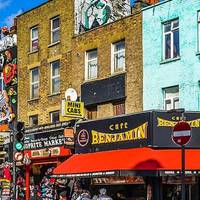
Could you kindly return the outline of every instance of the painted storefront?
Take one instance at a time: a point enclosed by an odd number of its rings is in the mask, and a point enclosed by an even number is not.
[[[144,103],[143,108],[144,110],[153,109],[164,109],[163,89],[174,86],[179,86],[179,107],[191,111],[200,109],[200,102],[199,97],[200,91],[199,82],[200,73],[199,69],[200,59],[198,45],[199,38],[197,16],[200,8],[199,0],[174,0],[170,1],[163,1],[156,5],[143,9],[143,56],[144,72],[143,87],[144,85],[143,94],[143,99]],[[178,19],[179,23],[179,39],[180,55],[175,59],[163,60],[163,23],[169,21]]]

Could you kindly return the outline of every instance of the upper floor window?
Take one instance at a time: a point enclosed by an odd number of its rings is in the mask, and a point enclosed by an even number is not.
[[[163,35],[164,33],[163,40],[163,58],[166,59],[170,59],[175,58],[180,56],[179,41],[179,21],[177,18],[176,20],[170,21],[166,23],[163,24]]]
[[[111,69],[112,73],[119,71],[121,71],[125,69],[125,41],[123,40],[112,44],[112,47],[111,52],[112,50],[111,57]]]
[[[51,94],[55,94],[59,92],[60,92],[60,61],[58,60],[51,63]]]
[[[37,51],[38,49],[38,27],[34,27],[32,28],[31,29],[31,38],[30,51],[32,52],[33,51]]]
[[[51,124],[52,123],[60,122],[59,121],[59,111],[54,111],[50,113]]]
[[[38,125],[38,115],[33,115],[29,117],[29,124],[30,126],[34,126]]]
[[[55,43],[59,41],[60,39],[60,18],[58,17],[54,17],[56,18],[51,19],[51,43]]]
[[[123,101],[119,101],[121,102],[114,103],[113,106],[114,115],[120,115],[125,114],[125,102]]]
[[[177,86],[173,86],[175,87],[172,87],[164,89],[164,109],[167,110],[174,109],[178,109],[179,107],[179,87]]]
[[[30,95],[31,99],[33,99],[39,97],[39,69],[37,68],[33,68],[35,69],[31,69],[30,76]]]
[[[96,119],[97,117],[97,106],[91,106],[93,107],[88,107],[87,110],[87,118],[90,119]]]
[[[86,67],[85,74],[85,79],[88,80],[97,78],[97,70],[98,72],[97,65],[97,49],[89,51],[86,52],[86,65],[85,63]]]
[[[198,50],[200,53],[200,10],[198,13]]]

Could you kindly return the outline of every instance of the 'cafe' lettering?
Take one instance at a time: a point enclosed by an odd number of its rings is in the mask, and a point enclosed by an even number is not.
[[[91,131],[92,137],[92,144],[94,145],[99,144],[114,143],[128,141],[132,141],[136,140],[145,139],[147,138],[147,131],[148,121],[140,126],[128,131],[120,133],[111,134],[98,132],[93,130]]]

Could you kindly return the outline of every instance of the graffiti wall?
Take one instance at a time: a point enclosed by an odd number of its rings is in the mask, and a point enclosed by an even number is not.
[[[0,52],[0,71],[1,75],[0,94],[0,123],[8,123],[12,122],[15,117],[17,113],[17,57],[16,59],[17,54],[17,50],[16,46],[11,48],[4,51]]]
[[[76,34],[87,31],[96,27],[103,25],[121,18],[130,15],[131,11],[130,2],[130,0],[75,0],[75,23],[76,21],[75,28],[75,32]]]

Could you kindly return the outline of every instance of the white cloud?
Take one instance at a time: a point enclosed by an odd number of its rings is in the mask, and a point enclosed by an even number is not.
[[[11,0],[0,0],[0,10],[4,9],[10,5],[11,4]]]
[[[11,14],[10,16],[6,17],[5,22],[4,20],[5,25],[9,27],[12,26],[14,21],[13,21],[16,16],[21,14],[23,12],[21,8],[20,10],[19,10],[15,13]]]

